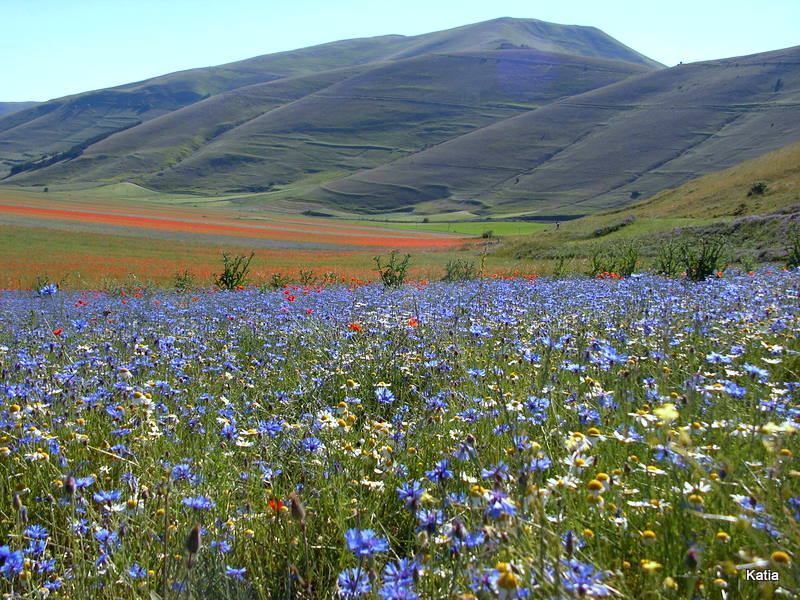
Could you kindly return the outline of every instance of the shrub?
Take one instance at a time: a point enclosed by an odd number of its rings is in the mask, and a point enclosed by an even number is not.
[[[298,279],[301,284],[306,286],[314,284],[316,280],[316,276],[313,271],[309,270],[301,269],[299,272]]]
[[[680,270],[680,249],[678,244],[670,240],[664,242],[658,246],[656,260],[656,273],[666,276],[675,276]]]
[[[588,273],[590,276],[594,276],[604,273],[614,272],[615,267],[615,263],[613,255],[603,248],[599,246],[594,246],[590,255],[590,265]]]
[[[616,273],[624,277],[629,277],[635,271],[639,261],[640,248],[637,242],[630,241],[622,243],[617,246],[615,254],[616,256],[615,265]]]
[[[250,256],[241,255],[231,256],[227,253],[223,253],[222,257],[223,267],[223,271],[221,275],[214,274],[214,284],[217,288],[227,290],[233,290],[246,284],[246,276],[255,253],[251,252]]]
[[[767,191],[768,187],[767,183],[763,181],[758,181],[751,184],[750,190],[747,196],[762,195]]]
[[[491,239],[494,237],[493,230],[485,230],[480,236],[484,239]]]
[[[179,292],[186,292],[195,286],[196,278],[195,274],[185,269],[184,271],[175,273],[174,278],[174,288]]]
[[[786,264],[787,268],[792,269],[800,267],[800,227],[797,227],[792,230],[791,235],[787,249]]]
[[[270,277],[269,283],[261,288],[267,288],[271,290],[277,290],[282,289],[288,286],[292,281],[290,277],[279,272],[273,272]]]
[[[443,281],[457,281],[474,279],[477,274],[477,269],[474,262],[461,259],[450,261],[445,265],[445,276],[443,277]]]
[[[602,227],[597,229],[592,232],[592,237],[602,237],[608,235],[621,229],[631,224],[635,221],[635,217],[629,217],[624,220],[604,227]]]
[[[381,282],[388,287],[396,287],[402,285],[405,280],[410,260],[410,254],[406,254],[400,259],[397,250],[393,250],[389,253],[387,262],[379,255],[374,257]]]
[[[723,256],[725,245],[723,238],[716,236],[703,236],[698,239],[684,242],[681,247],[681,260],[688,279],[692,281],[702,281],[718,272],[723,262]]]

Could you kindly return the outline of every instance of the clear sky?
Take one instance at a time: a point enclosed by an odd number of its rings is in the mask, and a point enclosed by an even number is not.
[[[45,100],[69,94],[118,85],[184,69],[208,66],[342,39],[389,34],[415,35],[501,17],[534,18],[557,23],[596,26],[629,47],[667,65],[736,56],[800,45],[800,0],[403,0],[399,1],[371,0],[0,0],[0,101]]]

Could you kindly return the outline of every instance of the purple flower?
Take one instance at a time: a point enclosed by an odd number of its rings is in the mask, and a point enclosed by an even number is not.
[[[114,502],[118,500],[122,497],[122,491],[118,490],[106,491],[101,491],[93,493],[93,499],[99,503]]]
[[[388,541],[384,538],[379,538],[372,529],[367,529],[361,530],[353,528],[346,532],[345,537],[348,550],[352,551],[357,556],[368,556],[379,553],[388,551],[389,547]]]
[[[499,518],[503,515],[507,515],[512,516],[516,514],[517,507],[512,501],[508,499],[508,495],[501,490],[495,490],[489,493],[488,506],[484,513],[493,518]]]
[[[400,487],[397,488],[397,490],[400,500],[404,502],[405,508],[412,510],[416,509],[422,497],[426,490],[422,486],[419,481],[414,480],[404,484]]]
[[[359,568],[351,568],[340,573],[338,577],[338,595],[346,600],[357,598],[370,592],[371,586],[367,570]]]
[[[207,510],[215,507],[216,503],[207,497],[201,495],[196,497],[187,497],[183,498],[182,503],[185,506],[198,510]]]
[[[225,565],[225,574],[237,580],[242,581],[244,580],[244,575],[247,569],[245,568],[235,568]]]
[[[453,473],[449,468],[449,462],[446,458],[435,465],[433,469],[426,471],[426,477],[431,481],[435,483],[439,483],[446,479],[451,479],[454,477]]]

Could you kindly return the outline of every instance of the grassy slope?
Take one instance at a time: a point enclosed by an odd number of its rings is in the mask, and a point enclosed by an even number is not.
[[[498,249],[497,254],[516,258],[554,256],[564,253],[585,256],[598,244],[607,245],[626,240],[644,241],[645,251],[652,250],[651,245],[663,239],[682,237],[694,232],[722,233],[730,240],[732,259],[747,253],[753,253],[763,260],[775,259],[782,254],[789,230],[800,220],[800,143],[795,143],[724,170],[691,181],[675,189],[664,191],[650,199],[622,208],[562,223],[558,229],[551,225],[541,232],[525,238],[511,239]],[[751,184],[763,180],[768,186],[764,195],[750,195]],[[597,236],[601,231],[625,224],[609,234]]]
[[[32,102],[0,102],[0,117],[6,115],[31,107],[37,104],[37,102],[30,101]]]
[[[629,203],[634,191],[645,197],[703,174],[719,170],[800,139],[800,46],[784,50],[733,59],[691,64],[654,72],[554,103],[482,129],[399,161],[328,184],[318,192],[317,199],[335,204],[359,198],[379,203],[395,196],[398,189],[436,189],[449,203],[480,201],[490,205],[487,214],[526,210],[547,214],[583,214]],[[432,199],[424,194],[405,195],[408,203]]]
[[[15,163],[66,150],[99,134],[106,134],[141,121],[146,121],[221,92],[259,83],[395,58],[407,58],[431,52],[459,52],[495,48],[504,43],[519,45],[524,44],[534,48],[545,46],[584,56],[611,56],[652,68],[658,65],[594,29],[551,24],[528,20],[501,19],[446,31],[411,37],[393,35],[341,41],[303,49],[257,57],[220,66],[184,71],[121,86],[53,100],[0,119],[0,174]]]
[[[13,180],[35,182],[71,179],[110,180],[124,177],[161,190],[207,191],[257,190],[275,186],[287,188],[319,172],[318,182],[337,178],[360,169],[373,167],[564,96],[611,83],[643,71],[641,67],[617,61],[571,57],[521,49],[474,54],[429,55],[248,87],[222,94],[115,135],[90,147],[81,157]],[[338,207],[351,208],[344,201]]]

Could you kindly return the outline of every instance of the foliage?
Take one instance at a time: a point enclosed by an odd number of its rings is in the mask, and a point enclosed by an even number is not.
[[[758,181],[751,184],[750,189],[747,196],[761,195],[765,194],[768,189],[768,184],[764,181]]]
[[[688,279],[692,281],[702,281],[717,273],[723,265],[723,257],[725,249],[725,240],[720,236],[701,236],[694,239],[683,242],[680,247],[681,261]]]
[[[786,249],[786,253],[787,255],[785,260],[787,268],[794,269],[800,267],[800,227],[795,227],[790,233],[789,243]]]
[[[60,291],[45,302],[27,292],[0,292],[0,357],[4,370],[0,410],[4,432],[0,448],[0,511],[5,517],[0,533],[0,593],[15,597],[90,597],[98,600],[264,598],[345,598],[348,582],[370,592],[362,600],[385,598],[694,598],[724,589],[729,599],[769,596],[772,585],[746,580],[740,573],[761,566],[777,572],[786,598],[799,594],[800,508],[796,450],[800,418],[796,397],[799,343],[798,271],[726,276],[713,283],[678,281],[650,275],[624,279],[494,279],[407,286],[335,286],[274,303],[251,287],[237,294],[200,293],[192,302],[171,290],[146,297]]]
[[[406,278],[411,255],[406,253],[400,258],[397,250],[393,250],[388,254],[388,258],[381,257],[380,255],[374,257],[381,282],[388,287],[395,287],[403,284]]]
[[[635,222],[635,217],[629,217],[616,223],[596,229],[592,232],[591,236],[596,238],[605,236],[617,231]]]
[[[191,290],[196,284],[196,275],[188,269],[184,269],[183,271],[175,273],[174,280],[174,288],[180,292],[185,292]]]
[[[242,287],[246,284],[246,278],[250,264],[256,253],[252,252],[249,256],[241,255],[230,256],[227,252],[222,254],[223,271],[220,275],[214,274],[214,284],[217,288],[225,290],[233,290]]]
[[[656,273],[670,277],[677,275],[680,271],[681,265],[681,256],[680,245],[676,242],[672,240],[667,240],[662,242],[657,246],[655,267]]]
[[[469,261],[465,259],[457,259],[448,262],[445,266],[445,274],[442,280],[445,281],[457,281],[474,279],[477,275],[477,269],[476,265],[473,261]]]

